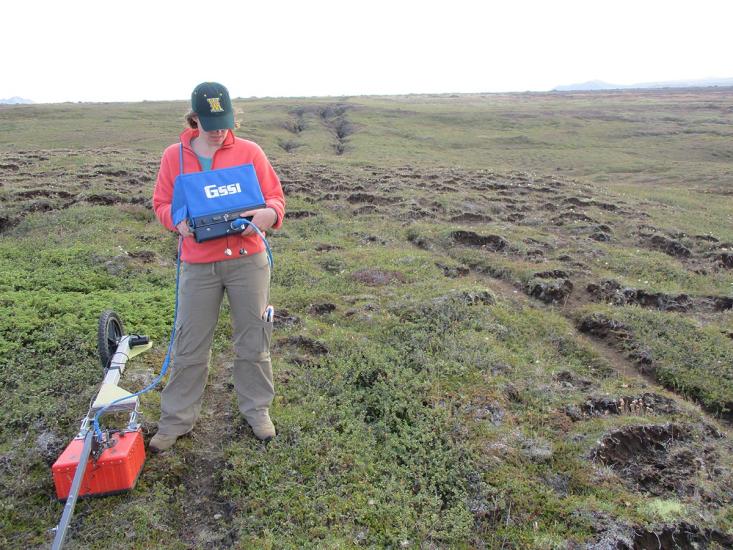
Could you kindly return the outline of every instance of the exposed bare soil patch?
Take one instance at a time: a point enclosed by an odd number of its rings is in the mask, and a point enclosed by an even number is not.
[[[718,457],[715,447],[707,443],[723,435],[705,426],[700,427],[670,423],[662,425],[645,425],[629,426],[607,433],[592,452],[593,460],[610,467],[623,479],[637,489],[658,496],[686,496],[697,495],[719,506],[733,500],[733,494],[726,494],[726,476],[729,482],[730,472],[717,468]],[[723,482],[723,487],[707,488],[700,486],[700,479],[711,479]]]
[[[282,339],[276,341],[276,345],[278,346],[295,348],[310,354],[317,355],[325,355],[329,351],[326,345],[318,341],[311,338],[298,335],[300,336],[293,336]]]
[[[651,392],[646,392],[639,395],[627,395],[618,397],[612,396],[590,396],[579,405],[571,405],[566,408],[566,413],[575,421],[593,417],[613,415],[631,415],[638,416],[660,414],[676,414],[682,411],[679,406],[673,399]]]
[[[616,305],[634,305],[666,311],[688,312],[693,311],[724,311],[733,308],[733,298],[725,296],[690,296],[686,294],[672,295],[660,292],[651,292],[630,287],[624,287],[616,280],[605,280],[598,283],[591,283],[585,288],[595,301],[609,303]]]
[[[456,243],[471,246],[475,246],[485,248],[494,251],[503,251],[510,248],[509,242],[504,238],[498,235],[481,235],[471,231],[460,230],[451,232],[451,237]]]
[[[71,156],[76,156],[78,152],[55,148],[36,155],[30,152],[14,153],[0,153],[0,182],[5,195],[0,198],[7,206],[0,218],[0,232],[7,231],[22,221],[29,212],[49,212],[68,208],[77,205],[91,204],[95,205],[138,204],[151,207],[150,184],[155,176],[159,161],[138,152],[109,149],[88,149],[83,153],[89,160],[87,165],[69,170],[60,169],[55,165]],[[137,168],[135,173],[110,165],[119,163],[134,164]],[[93,164],[98,159],[105,162]],[[17,159],[8,163],[9,158]],[[20,172],[21,168],[28,172]]]
[[[547,280],[543,277],[529,281],[525,286],[525,290],[528,295],[545,303],[554,304],[564,303],[574,288],[572,282],[567,278],[551,278]]]
[[[232,524],[235,506],[221,494],[223,483],[221,475],[227,464],[223,448],[235,437],[236,425],[241,424],[233,399],[234,390],[231,380],[232,363],[222,356],[218,356],[212,362],[201,414],[193,431],[170,450],[159,456],[151,455],[150,461],[165,461],[169,459],[168,455],[184,455],[183,467],[176,466],[176,475],[182,488],[184,497],[179,503],[187,520],[184,529],[178,534],[183,542],[193,547],[232,548],[236,542],[236,531]],[[192,443],[186,449],[182,449],[190,437]],[[250,432],[252,445],[259,444]]]
[[[697,526],[686,522],[669,525],[662,525],[655,529],[617,525],[607,529],[597,541],[586,546],[586,550],[676,550],[725,549],[733,547],[733,537],[717,529],[701,529]]]

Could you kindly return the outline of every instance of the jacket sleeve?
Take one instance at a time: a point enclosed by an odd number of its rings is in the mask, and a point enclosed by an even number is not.
[[[283,191],[278,177],[262,149],[258,147],[257,153],[254,159],[254,164],[260,186],[265,200],[266,206],[275,210],[277,214],[277,222],[272,227],[272,229],[279,229],[282,225],[285,214],[285,200]]]
[[[153,195],[153,206],[156,216],[162,225],[172,231],[177,231],[172,221],[171,210],[171,205],[173,194],[175,167],[171,166],[171,156],[168,150],[163,155],[160,166]]]

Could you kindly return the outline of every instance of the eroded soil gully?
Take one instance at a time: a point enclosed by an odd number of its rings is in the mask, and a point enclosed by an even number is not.
[[[659,390],[664,393],[669,393],[652,376],[641,372],[618,351],[607,346],[601,341],[573,329],[576,337],[593,348],[601,356],[620,374],[629,378],[639,380],[651,386],[654,391]],[[520,286],[516,286],[506,280],[494,278],[482,273],[482,276],[491,280],[492,287],[500,290],[505,296],[509,296],[516,301],[532,307],[552,307],[526,296]],[[568,308],[572,308],[569,303],[560,307],[559,312],[566,318],[572,321]]]
[[[621,352],[610,346],[602,339],[585,334],[574,328],[577,338],[589,345],[598,353],[607,360],[617,372],[632,379],[640,380],[649,385],[656,391],[658,390],[682,400],[688,401],[685,397],[675,393],[660,385],[652,375],[641,371]],[[573,318],[573,312],[578,308],[592,302],[590,294],[585,290],[587,285],[586,281],[576,281],[577,289],[568,296],[565,302],[558,307],[559,312],[574,325]]]
[[[570,321],[576,337],[581,341],[587,344],[610,364],[618,374],[632,380],[637,380],[648,386],[650,391],[667,396],[672,397],[676,400],[692,405],[705,420],[714,424],[729,438],[733,427],[733,420],[712,416],[696,403],[662,386],[651,374],[642,372],[620,352],[606,344],[602,339],[584,334],[574,328],[573,311],[584,303],[583,299],[573,293],[565,303],[555,306],[545,304],[538,300],[534,300],[527,296],[520,285],[516,285],[506,280],[494,277],[480,272],[480,276],[490,281],[490,286],[501,293],[515,303],[519,303],[533,307],[550,308],[557,312]]]

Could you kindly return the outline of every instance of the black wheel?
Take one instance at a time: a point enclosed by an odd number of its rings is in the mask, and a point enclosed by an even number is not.
[[[106,372],[115,353],[120,339],[124,333],[122,321],[118,315],[112,310],[107,310],[100,315],[98,327],[98,351],[101,365],[104,371]]]

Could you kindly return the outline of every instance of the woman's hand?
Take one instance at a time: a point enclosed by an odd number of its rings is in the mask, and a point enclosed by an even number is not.
[[[253,216],[251,221],[261,232],[271,228],[277,222],[277,212],[272,208],[267,207],[261,209],[251,210],[241,213],[239,217],[248,217]],[[246,235],[254,233],[254,229],[248,224],[242,234],[242,235]]]
[[[177,231],[184,237],[193,237],[193,233],[190,229],[188,224],[188,220],[184,220],[180,222],[176,226]]]

